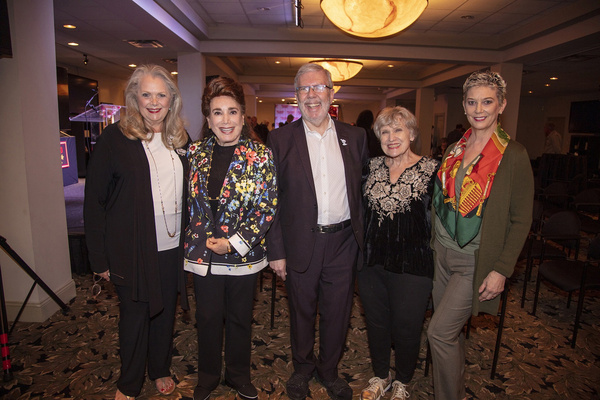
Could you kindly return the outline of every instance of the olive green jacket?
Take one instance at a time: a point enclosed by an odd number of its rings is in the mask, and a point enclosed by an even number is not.
[[[490,301],[480,302],[478,290],[486,276],[493,270],[507,277],[512,275],[518,256],[521,251],[531,226],[534,191],[533,175],[529,158],[526,150],[520,143],[510,140],[497,171],[487,203],[484,210],[481,228],[481,243],[479,249],[475,251],[476,262],[473,283],[473,291],[472,314],[477,316],[479,312],[497,314],[500,296]],[[432,246],[435,239],[435,228],[432,226]],[[446,154],[454,147],[450,146]],[[432,217],[432,225],[436,222]]]

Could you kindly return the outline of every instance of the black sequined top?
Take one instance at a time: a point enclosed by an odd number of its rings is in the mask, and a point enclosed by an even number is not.
[[[364,260],[366,266],[383,265],[386,270],[397,273],[406,273],[433,278],[433,254],[430,247],[431,229],[431,221],[430,210],[435,176],[440,162],[424,156],[415,164],[405,170],[394,185],[390,182],[389,170],[384,162],[385,156],[372,158],[366,165],[363,174],[363,193],[365,204],[365,228],[366,226]]]

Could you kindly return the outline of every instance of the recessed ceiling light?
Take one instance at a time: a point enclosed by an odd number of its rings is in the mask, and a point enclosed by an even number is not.
[[[69,29],[76,29],[76,26],[74,25],[68,24],[63,25],[64,28]]]
[[[467,20],[472,20],[476,18],[472,15],[464,15],[459,18]]]
[[[558,77],[550,77],[550,80],[558,80]]]
[[[132,68],[136,68],[137,66],[138,65],[133,63],[128,65],[128,66]]]
[[[280,61],[275,61],[275,64],[279,64],[282,62]]]
[[[550,84],[548,83],[545,84],[546,87],[550,87]]]
[[[257,101],[260,103],[261,103],[264,101],[262,100]]]
[[[172,70],[171,75],[178,75],[178,72],[177,71],[173,71]]]
[[[260,11],[269,11],[272,9],[268,7],[258,7],[257,10]]]
[[[528,93],[531,94],[533,94],[533,91],[530,90]]]
[[[392,64],[388,64],[387,66],[388,68],[392,68],[395,66]]]
[[[71,46],[79,46],[79,44],[75,42],[69,42],[68,45]]]
[[[285,99],[281,99],[282,102],[285,102]]]

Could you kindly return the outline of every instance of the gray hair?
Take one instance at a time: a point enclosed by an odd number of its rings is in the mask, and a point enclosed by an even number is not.
[[[406,127],[409,131],[411,140],[416,140],[419,134],[416,117],[406,108],[399,106],[394,107],[386,107],[380,111],[374,123],[373,129],[378,140],[381,140],[381,130],[383,127],[397,124],[399,121],[403,121]]]
[[[331,89],[333,86],[333,82],[331,77],[331,73],[320,65],[313,63],[308,63],[301,66],[298,71],[295,77],[294,82],[295,89],[297,88],[300,77],[304,74],[311,72],[325,72],[327,79],[327,84]]]

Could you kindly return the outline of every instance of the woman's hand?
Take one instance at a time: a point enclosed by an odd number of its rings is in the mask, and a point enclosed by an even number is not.
[[[504,289],[506,277],[503,275],[493,270],[492,270],[484,280],[482,284],[479,288],[479,301],[481,302],[491,300],[498,296]]]
[[[225,238],[218,238],[210,237],[207,238],[206,245],[208,249],[219,255],[223,255],[229,253],[229,249],[231,248],[229,241]]]

